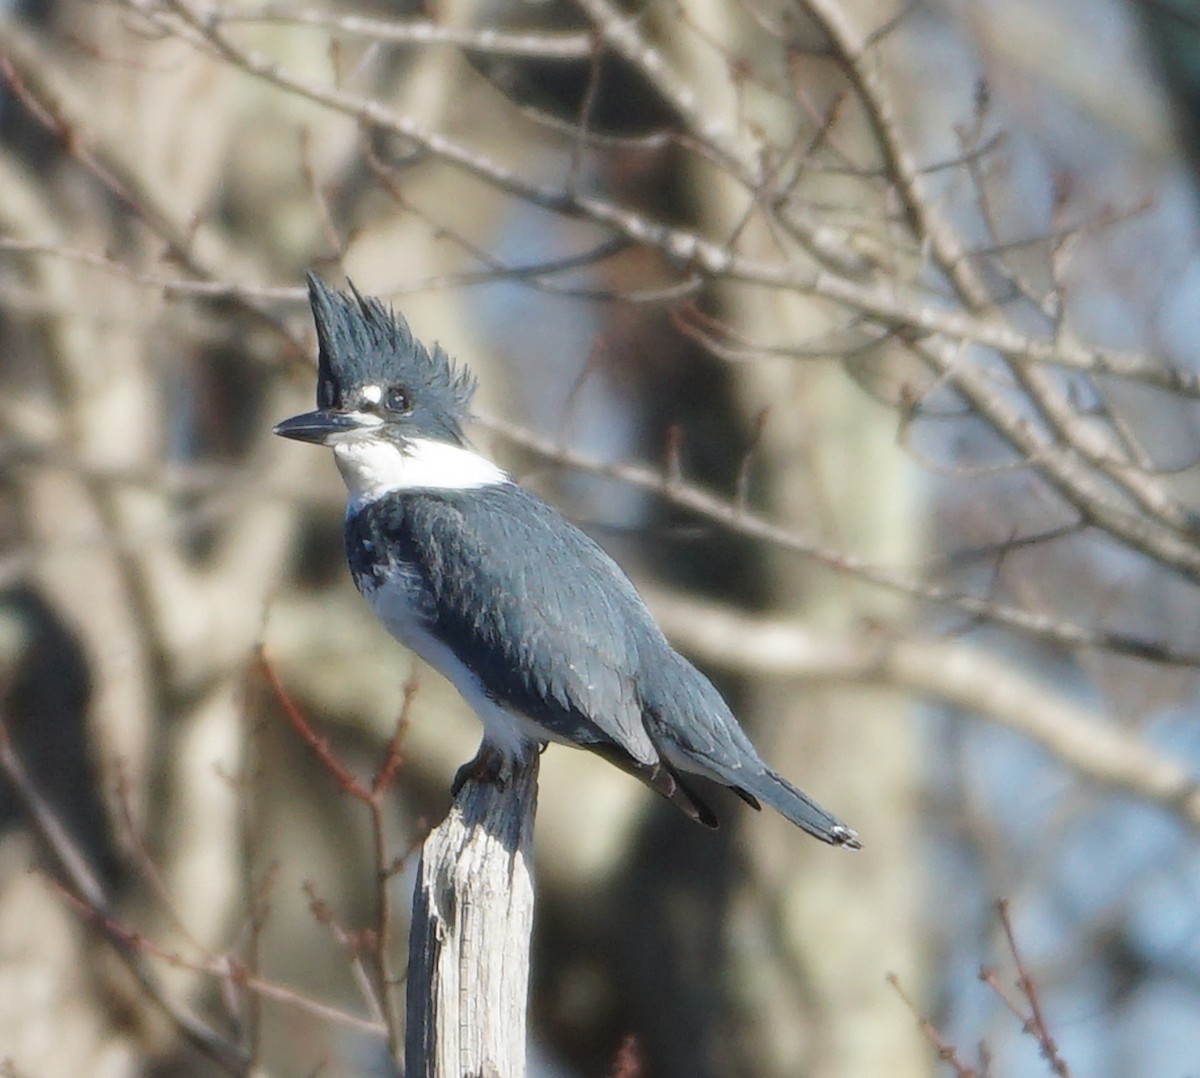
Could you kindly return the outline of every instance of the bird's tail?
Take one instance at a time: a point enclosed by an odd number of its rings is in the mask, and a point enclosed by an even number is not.
[[[856,833],[783,777],[769,768],[765,768],[761,772],[750,774],[741,771],[729,775],[726,781],[739,793],[769,806],[806,832],[827,843],[852,849],[861,849],[861,844]]]
[[[712,683],[681,656],[670,649],[640,686],[647,732],[662,757],[677,773],[696,773],[731,788],[756,808],[763,802],[813,836],[829,844],[854,849],[862,848],[855,832],[766,765]]]

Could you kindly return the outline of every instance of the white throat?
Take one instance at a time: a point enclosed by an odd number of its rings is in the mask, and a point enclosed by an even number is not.
[[[512,482],[510,477],[496,465],[473,451],[433,439],[414,439],[401,446],[389,440],[376,437],[351,437],[337,441],[333,447],[335,459],[350,494],[352,505],[367,503],[391,493],[420,489],[439,490],[464,490]]]

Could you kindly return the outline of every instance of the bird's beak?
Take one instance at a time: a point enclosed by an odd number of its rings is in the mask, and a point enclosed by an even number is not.
[[[380,425],[378,417],[360,412],[344,412],[324,409],[293,416],[275,425],[274,433],[283,437],[323,445],[331,444],[342,436],[350,435],[374,428]]]

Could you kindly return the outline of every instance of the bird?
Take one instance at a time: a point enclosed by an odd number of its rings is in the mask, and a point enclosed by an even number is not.
[[[316,409],[278,422],[274,434],[331,448],[348,493],[344,530],[346,556],[356,586],[390,634],[451,682],[484,725],[480,752],[455,775],[455,795],[469,777],[503,781],[515,762],[552,741],[590,750],[637,778],[703,825],[715,829],[719,821],[692,781],[696,774],[729,788],[757,810],[764,803],[809,834],[836,847],[861,848],[857,834],[765,763],[712,682],[671,645],[628,577],[594,540],[471,446],[464,432],[476,383],[469,370],[453,361],[438,344],[428,347],[415,337],[404,317],[353,287],[341,292],[310,272],[306,280],[318,345]]]

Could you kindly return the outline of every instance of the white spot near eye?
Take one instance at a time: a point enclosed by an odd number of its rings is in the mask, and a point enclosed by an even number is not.
[[[364,400],[370,403],[377,404],[382,400],[383,391],[381,386],[377,384],[369,384],[362,387],[361,395]]]

